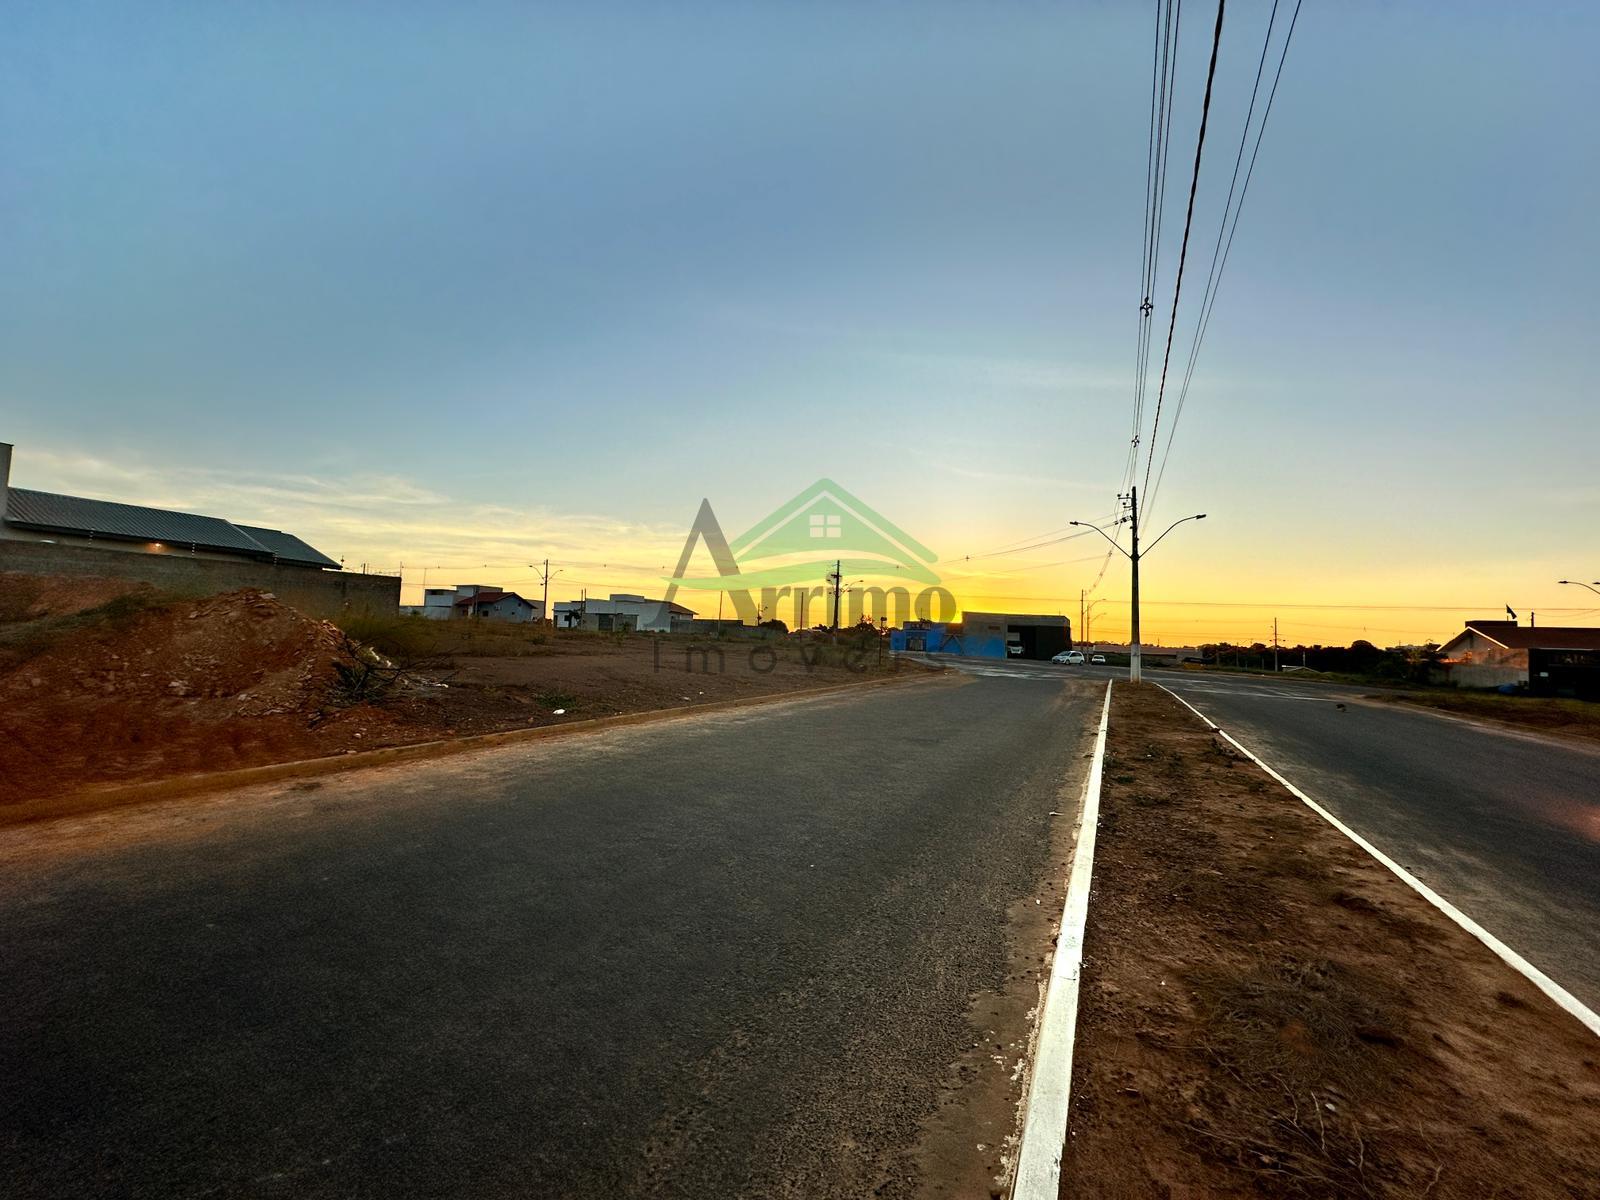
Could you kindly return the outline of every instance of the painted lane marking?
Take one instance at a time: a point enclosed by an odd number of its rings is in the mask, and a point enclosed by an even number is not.
[[[1108,680],[1093,756],[1080,807],[1078,830],[1061,923],[1036,1040],[1012,1200],[1057,1200],[1061,1163],[1067,1132],[1071,1075],[1083,951],[1112,688]]]
[[[1465,931],[1479,940],[1509,966],[1522,975],[1596,1035],[1600,1037],[1600,1017],[1564,988],[1477,922],[1431,888],[1313,799],[1176,692],[1157,684],[1203,720],[1212,731],[1216,732],[1313,810],[1359,846]]]

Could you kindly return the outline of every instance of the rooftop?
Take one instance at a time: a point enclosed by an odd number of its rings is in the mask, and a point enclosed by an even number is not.
[[[291,534],[270,528],[235,524],[222,518],[10,487],[5,496],[4,520],[8,524],[41,532],[158,544],[183,549],[222,551],[293,565],[338,569],[340,564]]]
[[[1500,620],[1466,621],[1466,628],[1508,649],[1569,649],[1600,650],[1600,627],[1517,626],[1514,622]]]

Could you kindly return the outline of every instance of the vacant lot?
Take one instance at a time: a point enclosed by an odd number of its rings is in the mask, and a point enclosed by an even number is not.
[[[1063,1194],[1078,1197],[1590,1197],[1600,1172],[1600,1041],[1252,764],[1232,754],[1170,696],[1152,687],[1118,686],[1115,693],[1087,945]]]
[[[357,752],[361,750],[649,710],[680,707],[863,681],[889,670],[876,644],[858,646],[782,638],[768,642],[541,632],[485,622],[352,621],[346,630],[307,617],[265,593],[246,591],[196,600],[91,581],[76,587],[37,577],[0,576],[0,804],[17,804],[107,785]]]

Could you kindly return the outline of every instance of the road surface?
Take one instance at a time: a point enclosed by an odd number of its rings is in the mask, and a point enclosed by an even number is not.
[[[1145,679],[1169,686],[1318,802],[1592,1008],[1600,1012],[1600,746],[1522,733],[1375,700],[1373,688],[1222,674],[1147,669]],[[1047,680],[1055,672],[1098,681],[1126,677],[1126,668],[1060,667],[1048,663],[967,661],[963,668],[990,677],[1008,673]]]
[[[1151,676],[1185,698],[1322,805],[1592,1008],[1600,1012],[1600,747],[1501,729],[1380,701],[1363,701],[1366,690],[1161,673]]]
[[[676,1197],[908,1195],[922,1122],[946,1091],[955,1061],[975,1044],[968,998],[1004,982],[1008,907],[1025,901],[1051,875],[1049,835],[1072,821],[1103,686],[1059,679],[939,680],[683,718],[458,757],[0,831],[0,1188],[7,1197]]]

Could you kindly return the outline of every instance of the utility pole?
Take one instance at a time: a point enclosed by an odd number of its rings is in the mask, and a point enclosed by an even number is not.
[[[548,558],[543,561],[543,568],[540,574],[543,590],[542,613],[544,622],[555,628],[553,617],[549,607],[549,582],[552,577],[552,573],[549,568],[549,562]],[[553,574],[560,574],[559,570]]]
[[[1080,521],[1068,522],[1073,526],[1082,526],[1093,529],[1130,560],[1132,571],[1132,606],[1129,679],[1132,683],[1142,681],[1142,666],[1140,620],[1140,582],[1139,567],[1142,554],[1154,549],[1177,526],[1191,520],[1202,520],[1207,515],[1203,513],[1181,518],[1168,526],[1150,545],[1147,550],[1141,551],[1139,542],[1137,489],[1135,486],[1128,497],[1118,497],[1128,504],[1132,538],[1130,550],[1124,550],[1116,540],[1093,523]]]
[[[1131,552],[1132,606],[1130,660],[1130,682],[1142,682],[1141,634],[1140,629],[1140,578],[1139,574],[1140,554],[1139,542],[1137,485],[1133,485],[1131,492],[1130,510],[1131,514]]]
[[[831,629],[836,633],[839,627],[840,598],[842,587],[842,560],[836,560],[835,572],[828,577],[833,586],[834,596],[832,623]]]
[[[1274,667],[1274,673],[1280,673],[1279,656],[1278,618],[1274,617],[1273,633]]]
[[[1078,628],[1078,639],[1080,644],[1087,638],[1087,625],[1085,604],[1086,598],[1086,589],[1080,589],[1080,620]]]

